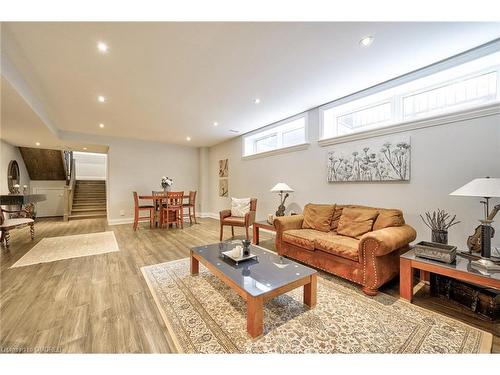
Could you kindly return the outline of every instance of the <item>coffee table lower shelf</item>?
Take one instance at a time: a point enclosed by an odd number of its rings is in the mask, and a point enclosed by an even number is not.
[[[317,278],[316,274],[309,275],[266,293],[258,296],[253,296],[247,292],[238,285],[217,268],[200,256],[191,251],[191,274],[196,276],[199,272],[199,264],[200,262],[217,277],[241,296],[247,303],[247,331],[250,337],[257,338],[263,334],[263,308],[264,302],[268,300],[297,288],[303,286],[303,297],[304,303],[311,308],[315,307],[317,300]]]

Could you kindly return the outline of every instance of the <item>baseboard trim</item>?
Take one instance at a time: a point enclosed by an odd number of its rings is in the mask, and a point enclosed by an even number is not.
[[[119,219],[108,219],[107,222],[110,226],[114,225],[133,224],[133,218],[121,218]],[[219,219],[219,215],[212,213],[197,213],[196,217],[199,218],[208,218]],[[189,222],[189,221],[188,217],[184,218],[184,222]]]

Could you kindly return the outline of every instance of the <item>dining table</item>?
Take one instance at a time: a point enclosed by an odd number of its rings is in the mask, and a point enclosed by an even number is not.
[[[141,200],[152,200],[155,210],[155,226],[158,226],[159,222],[159,210],[160,204],[157,203],[157,202],[165,199],[165,196],[159,195],[154,195],[148,194],[150,195],[141,195],[137,197]],[[184,194],[183,197],[183,202],[184,204],[184,200],[189,199],[189,193],[188,195]],[[183,208],[181,208],[181,214],[183,218]]]

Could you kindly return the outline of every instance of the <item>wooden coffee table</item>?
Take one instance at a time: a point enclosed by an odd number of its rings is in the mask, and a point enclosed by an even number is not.
[[[241,245],[241,241],[232,241],[191,248],[191,275],[198,275],[200,262],[217,277],[247,301],[247,331],[250,337],[257,338],[263,334],[263,306],[265,301],[303,286],[303,293],[304,303],[312,309],[316,304],[317,272],[313,269],[278,255],[263,248],[251,244],[250,253],[258,255],[257,259],[240,262],[237,266],[233,261],[222,256],[222,252],[230,250],[236,246]]]

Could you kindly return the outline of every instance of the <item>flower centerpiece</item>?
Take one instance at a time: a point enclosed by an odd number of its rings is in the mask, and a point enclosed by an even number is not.
[[[173,179],[169,178],[170,177],[163,176],[161,179],[161,185],[164,190],[165,191],[169,191],[171,187],[173,184]]]

